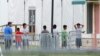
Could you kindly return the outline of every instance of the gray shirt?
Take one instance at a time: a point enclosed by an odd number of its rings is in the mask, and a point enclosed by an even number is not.
[[[45,30],[44,30],[40,33],[49,33],[49,31]]]
[[[76,31],[76,38],[81,38],[82,28],[77,28]]]
[[[46,48],[50,47],[50,42],[51,44],[50,40],[50,36],[49,31],[45,30],[44,29],[41,33],[41,46],[42,48]]]

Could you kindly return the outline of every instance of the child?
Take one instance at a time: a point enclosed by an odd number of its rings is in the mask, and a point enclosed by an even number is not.
[[[66,30],[67,30],[67,25],[63,25],[63,30],[61,34],[62,38],[62,48],[66,47],[64,48],[66,48],[67,44],[67,40],[68,34]]]
[[[27,24],[25,23],[23,23],[23,31],[22,29],[23,35],[23,48],[29,48],[29,40],[28,36],[29,32],[27,28]]]
[[[7,26],[4,28],[4,35],[5,45],[5,49],[7,49],[8,50],[9,48],[9,51],[12,45],[12,31],[13,33],[11,26],[12,28],[12,22],[8,22]]]
[[[50,47],[50,41],[49,37],[50,39],[49,32],[47,29],[46,25],[43,26],[43,31],[41,33],[41,37],[42,35],[41,40],[41,47],[47,49]]]
[[[59,42],[59,34],[57,29],[57,25],[55,23],[53,26],[53,42],[52,40],[53,44],[53,47],[57,49],[58,48],[60,47]]]
[[[76,30],[76,47],[79,48],[80,48],[81,45],[82,47],[81,37],[81,33],[83,33],[85,32],[82,32],[82,28],[85,26],[79,23],[78,23],[75,25],[74,26]]]
[[[15,37],[16,44],[16,48],[18,48],[20,50],[21,47],[22,37],[21,37],[23,33],[21,31],[20,33],[20,28],[17,28],[16,31],[16,39]]]

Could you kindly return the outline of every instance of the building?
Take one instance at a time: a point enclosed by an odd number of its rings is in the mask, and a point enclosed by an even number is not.
[[[0,12],[0,20],[1,24],[0,25],[5,25],[8,21],[12,21],[14,25],[15,24],[21,24],[25,22],[25,23],[34,25],[33,29],[36,34],[39,34],[41,32],[42,28],[43,25],[47,25],[47,28],[50,32],[51,30],[51,0],[0,0],[0,9],[1,7]],[[75,15],[78,15],[78,20],[76,20],[73,24],[74,19],[73,21],[73,9],[72,0],[54,0],[54,24],[57,24],[58,27],[57,28],[60,33],[62,28],[61,26],[65,24],[68,25],[68,31],[74,30],[73,26],[75,23],[79,23],[78,22],[83,24],[83,19],[80,19],[83,12],[80,10],[82,10],[82,6],[81,8],[80,6],[76,8],[80,9],[78,11],[82,13],[78,14]]]
[[[81,5],[85,6],[86,11],[87,12],[83,15],[87,17],[86,20],[84,17],[85,21],[85,24],[86,28],[87,36],[90,37],[89,34],[91,34],[92,39],[93,37],[92,43],[93,41],[93,46],[96,47],[97,47],[98,39],[99,37],[100,39],[100,16],[99,18],[100,12],[100,0],[75,0],[72,2],[74,5],[78,4],[76,5]]]
[[[62,25],[68,25],[68,31],[73,31],[74,29],[73,25],[77,23],[80,23],[84,25],[84,29],[83,29],[85,32],[85,34],[83,34],[83,38],[92,38],[92,40],[93,44],[96,48],[98,40],[97,38],[100,38],[100,21],[99,17],[100,9],[100,1],[98,0],[54,0],[54,24],[57,24],[58,27],[57,28],[60,33],[62,29]],[[26,23],[31,25],[35,25],[34,26],[29,27],[30,32],[32,32],[36,34],[37,34],[41,33],[42,27],[43,25],[47,25],[47,28],[50,32],[51,30],[51,1],[53,0],[0,0],[0,25],[5,25],[8,21],[12,21],[14,25],[15,24],[19,24]],[[2,31],[2,27],[0,31],[1,33]],[[15,29],[14,26],[13,29]],[[19,27],[21,28],[20,25]]]

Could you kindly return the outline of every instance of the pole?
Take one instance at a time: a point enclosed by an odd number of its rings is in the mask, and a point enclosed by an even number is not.
[[[62,26],[63,18],[63,0],[61,0],[61,30],[62,32],[62,28],[63,24]]]
[[[53,33],[53,24],[54,12],[54,0],[52,0],[51,6],[52,4],[51,9],[51,33]]]
[[[24,24],[25,22],[25,3],[26,5],[25,0],[24,1]]]
[[[82,10],[83,14],[82,17],[83,23],[81,24],[84,24],[84,18],[85,20],[84,14],[85,10],[84,12],[84,5],[82,5]]]
[[[43,20],[43,0],[41,0],[42,4],[41,13],[41,30],[42,32]]]
[[[73,6],[73,27],[74,25],[74,4]],[[74,27],[71,28],[74,30]]]
[[[8,10],[8,23],[10,19],[9,14],[9,0],[7,0]]]

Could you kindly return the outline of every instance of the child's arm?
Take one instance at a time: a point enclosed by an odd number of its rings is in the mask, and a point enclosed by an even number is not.
[[[85,25],[82,25],[82,29],[84,26]]]
[[[76,25],[74,25],[75,29],[77,29]]]
[[[82,28],[85,26],[81,24]],[[85,33],[85,31],[82,31],[82,33]]]

